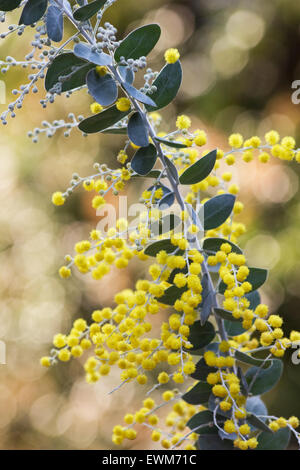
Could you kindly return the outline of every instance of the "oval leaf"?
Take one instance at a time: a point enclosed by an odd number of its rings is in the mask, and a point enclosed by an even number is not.
[[[55,42],[59,42],[62,40],[63,36],[63,15],[62,11],[58,7],[54,5],[50,5],[47,11],[46,20],[46,24],[47,32],[49,39],[50,39]]]
[[[19,22],[19,24],[30,25],[40,20],[46,12],[48,0],[28,0],[23,9]]]
[[[242,334],[246,331],[245,330],[242,325],[242,322],[231,321],[229,320],[225,320],[224,322],[224,326],[228,336],[232,336],[232,337],[241,335]]]
[[[267,407],[266,406],[259,396],[255,396],[247,399],[246,406],[246,410],[256,415],[260,415],[264,416],[268,415]]]
[[[80,122],[79,126],[78,126],[81,131],[88,134],[93,133],[100,132],[110,127],[128,115],[129,111],[125,112],[121,112],[114,106],[103,111]]]
[[[144,123],[144,122],[143,118],[139,112],[135,112],[130,118],[128,124],[128,136],[131,141],[136,145],[142,147],[146,147],[149,143],[149,138],[148,131]]]
[[[160,240],[149,245],[144,251],[145,254],[149,256],[155,257],[159,252],[163,250],[170,254],[170,253],[174,253],[177,247],[172,244],[170,239],[166,239],[164,240]]]
[[[209,322],[207,322],[203,325],[201,325],[200,321],[196,321],[190,328],[190,333],[188,339],[193,346],[194,347],[187,350],[191,353],[200,349],[208,345],[214,339],[215,335],[215,330],[213,325]]]
[[[20,4],[22,0],[0,0],[0,11],[11,11],[18,7]]]
[[[182,149],[187,147],[187,145],[179,142],[168,140],[156,136],[155,139],[155,140],[164,145],[173,148]]]
[[[145,104],[152,105],[150,106],[155,106],[155,102],[145,94],[141,92],[127,82],[124,82],[122,85],[128,94],[137,100]]]
[[[216,160],[217,153],[216,149],[212,151],[200,159],[195,163],[185,170],[179,179],[180,183],[186,185],[190,185],[195,184],[200,182],[208,176],[214,168]]]
[[[180,149],[186,148],[187,146],[188,145],[179,142],[168,140],[156,136],[155,139],[156,140],[160,143],[169,147]]]
[[[175,200],[175,195],[172,191],[171,193],[165,195],[159,202],[159,208],[162,210],[168,209],[170,207],[174,204]]]
[[[226,320],[228,320],[232,322],[236,322],[240,323],[242,321],[239,319],[235,319],[237,318],[233,317],[232,312],[219,308],[214,308],[214,313],[220,317]]]
[[[255,395],[260,395],[265,393],[269,391],[276,385],[280,378],[282,374],[283,368],[283,364],[281,360],[274,359],[269,367],[264,369],[260,369],[259,367],[252,367],[246,372],[245,376],[247,381],[249,385],[249,392]]]
[[[246,280],[247,281],[252,284],[252,290],[254,291],[263,285],[267,279],[268,275],[268,271],[262,268],[255,268],[249,267],[249,274]],[[225,283],[222,280],[219,285],[219,293],[224,294],[225,291],[227,287]]]
[[[282,450],[286,449],[289,443],[291,435],[291,432],[289,428],[282,428],[275,432],[276,433],[271,434],[267,432],[262,432],[258,437],[258,445],[255,450]]]
[[[187,427],[188,427],[195,432],[201,434],[201,429],[202,427],[202,431],[205,425],[207,426],[214,423],[213,418],[213,413],[209,410],[204,410],[194,415],[187,423]]]
[[[222,440],[218,435],[211,435],[207,434],[209,435],[200,435],[200,436],[197,443],[199,448],[199,450],[207,450],[214,451],[218,450],[222,451],[227,450],[234,450],[232,441],[231,441],[227,439]]]
[[[254,291],[258,289],[260,287],[266,282],[268,275],[268,270],[261,268],[256,268],[250,267],[249,270],[250,271],[248,276],[246,280],[247,281],[252,284],[252,290]]]
[[[134,171],[140,175],[144,176],[152,170],[156,162],[157,158],[157,152],[155,147],[151,143],[146,147],[141,147],[135,154],[131,162],[131,166]]]
[[[172,161],[172,160],[166,157],[164,158],[164,162],[169,171],[177,185],[179,182],[179,178],[177,169],[175,165]]]
[[[191,374],[191,378],[195,379],[196,380],[206,381],[207,377],[209,373],[213,373],[217,372],[218,369],[214,367],[209,367],[206,363],[204,359],[205,358],[201,358],[196,365],[196,371]]]
[[[248,413],[247,416],[247,422],[253,426],[255,428],[264,431],[264,432],[273,434],[272,430],[260,419],[254,414],[250,413]]]
[[[271,359],[264,362],[264,360],[255,358],[245,353],[238,350],[235,350],[235,358],[239,361],[247,364],[265,368],[271,365],[272,365],[273,360]]]
[[[173,305],[175,301],[181,298],[182,294],[186,291],[186,287],[180,288],[175,287],[177,286],[172,286],[167,289],[166,290],[163,296],[157,299],[161,304],[168,305]]]
[[[125,66],[119,66],[118,69],[118,71],[122,79],[123,80],[128,83],[131,84],[134,82],[134,77],[135,79],[134,73],[129,67]]]
[[[126,135],[127,133],[127,127],[123,126],[121,127],[114,127],[108,128],[102,131],[103,134],[109,134],[122,135]]]
[[[74,54],[78,57],[92,63],[96,65],[104,66],[108,66],[112,64],[111,58],[108,54],[101,52],[93,51],[91,46],[85,43],[79,43],[75,45],[74,50]]]
[[[250,303],[249,308],[253,310],[255,310],[257,306],[261,303],[261,298],[259,293],[256,289],[255,291],[252,291],[245,296],[248,300]]]
[[[98,12],[106,2],[108,0],[96,0],[94,1],[89,3],[89,4],[82,6],[82,7],[75,10],[73,15],[76,20],[79,21],[86,21]]]
[[[161,30],[158,24],[150,24],[149,25],[143,26],[133,31],[121,42],[120,46],[116,49],[114,57],[118,63],[123,56],[126,60],[130,58],[133,59],[138,59],[143,56],[147,56],[149,53],[155,46],[159,39],[161,34]]]
[[[202,207],[200,211],[200,220],[203,220],[202,216],[204,210],[204,229],[209,230],[217,228],[225,222],[231,214],[232,212],[235,201],[235,196],[231,194],[223,194],[214,197],[207,201]]]
[[[239,254],[243,253],[241,249],[236,245],[227,239],[219,238],[211,237],[213,238],[206,238],[203,243],[203,249],[204,251],[216,253],[218,251],[219,251],[223,243],[227,243],[231,246],[232,250],[232,252]]]
[[[198,382],[194,387],[182,396],[182,399],[188,403],[189,404],[195,405],[202,404],[207,402],[210,396],[212,386],[205,382]]]
[[[89,70],[94,67],[92,64],[88,64],[83,60],[76,57],[76,56],[71,52],[61,54],[55,58],[48,69],[45,80],[45,87],[47,91],[53,88],[59,81],[59,77],[67,76],[71,74],[70,78],[67,79],[62,82],[62,92],[68,91],[79,87],[84,85],[86,81],[86,75]]]
[[[171,103],[176,96],[180,87],[182,80],[182,70],[181,65],[179,60],[175,64],[168,64],[162,69],[160,73],[156,79],[152,84],[157,87],[157,91],[151,94],[151,97],[156,104],[155,107],[146,105],[147,111],[152,111],[160,109],[166,106]]]
[[[112,104],[117,100],[118,94],[118,89],[116,84],[110,73],[103,76],[99,76],[95,69],[89,71],[86,78],[86,82],[89,92],[94,99],[96,101],[103,106],[108,106]]]

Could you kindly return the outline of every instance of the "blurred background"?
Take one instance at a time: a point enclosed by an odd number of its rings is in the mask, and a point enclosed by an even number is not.
[[[59,132],[50,140],[43,136],[37,145],[26,137],[27,131],[39,126],[42,120],[65,119],[70,111],[88,116],[91,99],[83,92],[75,97],[59,99],[44,111],[38,101],[44,94],[42,89],[40,94],[27,97],[16,118],[0,129],[0,264],[0,339],[7,344],[7,365],[0,365],[0,449],[111,449],[110,429],[121,420],[125,412],[133,411],[140,406],[144,389],[129,385],[112,396],[107,393],[119,383],[118,372],[93,386],[85,384],[81,363],[75,360],[46,371],[39,366],[39,356],[47,354],[54,334],[59,331],[65,332],[78,315],[88,318],[94,308],[111,304],[115,292],[126,286],[132,286],[140,274],[141,266],[132,265],[124,272],[113,272],[100,283],[74,273],[69,281],[59,279],[57,272],[65,254],[72,251],[75,242],[84,239],[98,221],[90,207],[90,194],[79,191],[61,208],[54,208],[51,203],[51,192],[67,188],[74,170],[82,176],[92,174],[93,162],[114,162],[119,146],[118,138],[97,135],[84,139],[76,129],[68,140]],[[283,135],[293,135],[300,142],[300,107],[291,102],[292,82],[300,78],[300,4],[291,0],[192,0],[176,1],[154,0],[119,0],[107,13],[105,18],[118,26],[120,37],[142,23],[159,22],[164,33],[151,58],[151,66],[157,71],[163,64],[163,53],[167,47],[177,47],[181,50],[184,73],[184,81],[177,101],[162,113],[171,129],[178,111],[193,115],[193,127],[206,129],[210,137],[209,146],[226,146],[227,137],[233,130],[246,136],[263,134],[273,127]],[[270,269],[269,279],[262,292],[263,300],[269,304],[272,311],[284,315],[286,332],[300,327],[300,222],[299,165],[273,160],[267,165],[239,163],[235,176],[243,188],[240,198],[248,209],[238,217],[250,230],[240,243],[245,250],[251,265]],[[300,366],[292,365],[290,351],[286,357],[286,367],[282,381],[275,390],[265,396],[271,415],[300,415]],[[29,42],[33,31],[28,31],[19,41],[13,36],[0,43],[0,60],[10,55],[20,60],[30,49]],[[11,90],[27,82],[26,71],[13,69],[4,76],[7,89],[7,102],[11,102]],[[143,431],[130,448],[150,448],[149,434]],[[10,15],[11,22],[16,23],[18,19]],[[0,105],[0,113],[6,109],[6,105]],[[1,32],[8,27],[1,24]]]

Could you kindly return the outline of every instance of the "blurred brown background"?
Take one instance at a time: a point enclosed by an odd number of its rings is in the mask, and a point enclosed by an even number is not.
[[[82,175],[92,174],[94,161],[114,163],[119,141],[108,136],[93,136],[84,140],[76,130],[68,140],[59,132],[52,140],[42,137],[36,146],[26,136],[27,131],[39,126],[42,119],[66,118],[69,111],[89,115],[90,98],[84,93],[69,99],[63,98],[43,111],[38,103],[44,92],[26,98],[26,105],[6,127],[1,127],[0,154],[0,254],[1,260],[0,283],[0,338],[7,344],[7,365],[0,365],[0,449],[48,449],[111,448],[110,429],[121,420],[123,414],[140,406],[143,390],[131,385],[112,396],[107,394],[119,381],[118,373],[110,375],[94,386],[85,384],[82,368],[78,360],[46,371],[39,366],[39,356],[47,354],[53,335],[59,331],[66,331],[78,315],[88,318],[94,308],[111,303],[114,293],[119,289],[133,284],[140,274],[141,266],[130,266],[127,272],[114,272],[100,283],[75,274],[69,281],[60,280],[56,272],[65,254],[72,251],[75,242],[86,237],[97,221],[90,207],[90,195],[78,191],[63,208],[54,208],[49,198],[53,190],[65,190],[74,171]],[[151,56],[153,69],[159,69],[163,63],[163,51],[169,47],[178,47],[181,51],[185,77],[177,102],[164,111],[167,123],[174,123],[177,112],[192,113],[194,126],[206,129],[210,136],[210,146],[225,145],[228,134],[235,130],[247,136],[256,134],[261,136],[272,127],[284,135],[293,135],[299,143],[300,107],[291,103],[291,83],[300,77],[300,4],[291,0],[188,0],[182,1],[146,0],[119,0],[106,15],[106,19],[115,23],[121,36],[141,23],[160,22],[163,32],[160,43]],[[268,282],[263,290],[263,299],[286,319],[285,330],[300,329],[300,198],[298,189],[300,168],[296,163],[273,161],[267,165],[240,163],[236,177],[243,189],[241,196],[248,209],[239,217],[250,229],[240,244],[245,248],[250,265],[266,267],[271,270]],[[288,352],[284,376],[279,386],[265,397],[270,413],[280,415],[300,414],[300,367],[292,364]],[[10,55],[20,60],[30,49],[31,30],[20,39],[11,37],[0,43],[0,59]],[[25,71],[13,69],[4,78],[7,88],[7,102],[12,101],[10,91],[26,81]],[[146,448],[151,446],[146,432],[132,444],[133,448]],[[0,112],[5,111],[5,105],[0,105]]]

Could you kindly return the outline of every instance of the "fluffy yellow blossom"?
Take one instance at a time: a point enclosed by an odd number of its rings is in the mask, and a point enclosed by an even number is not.
[[[131,105],[130,100],[127,98],[121,98],[116,102],[116,106],[119,111],[124,112],[128,111],[130,109]]]
[[[100,113],[103,109],[103,108],[99,103],[95,102],[91,104],[90,107],[91,112],[95,114]]]
[[[61,192],[55,192],[52,196],[52,202],[54,205],[59,206],[63,205],[65,202],[65,198]]]
[[[191,128],[191,121],[189,117],[185,115],[179,115],[176,121],[176,125],[178,129],[184,130],[189,128],[190,126]]]
[[[165,59],[168,64],[173,64],[178,61],[180,57],[180,53],[179,53],[178,49],[174,48],[169,48],[165,53]]]

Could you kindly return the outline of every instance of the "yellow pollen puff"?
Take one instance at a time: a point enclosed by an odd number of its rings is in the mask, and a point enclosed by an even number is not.
[[[156,442],[160,440],[161,438],[161,433],[159,431],[155,430],[154,430],[151,435],[151,437],[152,441]]]
[[[102,112],[103,108],[99,103],[95,102],[90,105],[90,109],[93,114],[96,114]]]
[[[276,315],[272,315],[268,318],[268,322],[272,327],[276,328],[280,328],[282,326],[283,322],[282,318],[280,316]]]
[[[277,131],[271,130],[271,131],[265,134],[265,139],[268,144],[273,146],[274,145],[278,143],[280,139],[280,137]]]
[[[252,161],[254,157],[253,155],[253,151],[251,150],[247,150],[243,152],[243,162],[244,160],[247,164],[248,163]]]
[[[243,210],[244,208],[244,204],[242,202],[238,201],[236,202],[235,202],[233,211],[235,215],[236,214],[240,214]]]
[[[225,387],[221,385],[215,385],[212,389],[213,394],[218,397],[223,398],[227,396],[227,391]]]
[[[176,127],[179,129],[184,130],[189,128],[190,126],[191,128],[191,121],[189,117],[185,115],[179,115],[176,121]]]
[[[216,385],[220,380],[219,374],[217,373],[209,373],[206,380],[210,385]]]
[[[42,357],[40,360],[40,364],[44,367],[50,367],[51,365],[51,358],[49,357]]]
[[[232,155],[228,155],[225,159],[225,160],[227,164],[228,165],[230,166],[234,164],[236,160],[234,155],[230,154]]]
[[[195,136],[194,141],[195,145],[200,146],[202,146],[206,144],[207,142],[207,136],[204,130],[199,130],[195,132]]]
[[[230,146],[234,148],[238,148],[242,147],[243,143],[243,138],[241,134],[237,133],[235,134],[233,134],[230,136],[228,141]]]
[[[259,304],[256,308],[255,310],[255,314],[262,318],[266,317],[268,313],[268,306],[264,304]]]
[[[250,145],[254,147],[254,148],[258,148],[261,144],[261,140],[258,136],[255,136],[251,137],[250,141]]]
[[[52,202],[54,205],[59,206],[63,205],[65,202],[65,198],[61,192],[55,192],[52,196]]]
[[[276,421],[274,421],[270,423],[269,426],[270,429],[275,432],[279,430],[280,426],[279,425]]]
[[[164,57],[166,62],[169,64],[173,64],[177,62],[178,61],[180,57],[180,53],[179,53],[178,49],[174,48],[169,48],[171,49],[166,50]]]
[[[246,435],[250,433],[250,428],[248,424],[244,424],[239,427],[239,431],[242,435]]]
[[[96,66],[96,71],[99,76],[105,76],[108,72],[108,70],[106,66]]]
[[[131,107],[131,103],[129,99],[124,97],[119,99],[118,99],[116,103],[116,106],[119,111],[124,112],[128,111]]]
[[[270,159],[270,155],[266,152],[261,152],[258,158],[261,163],[267,163]]]
[[[236,429],[235,426],[234,422],[231,420],[226,420],[224,424],[224,430],[225,432],[230,434],[234,432],[235,432]]]
[[[58,355],[58,359],[63,362],[66,362],[70,360],[71,354],[69,350],[67,349],[63,349],[59,351]]]
[[[174,392],[170,391],[167,391],[163,393],[162,397],[164,401],[169,401],[174,398]]]
[[[158,382],[161,384],[165,384],[169,382],[169,375],[165,372],[161,372],[158,376]]]
[[[230,410],[232,408],[232,404],[228,402],[224,401],[221,401],[219,405],[222,411],[226,411],[225,412]]]
[[[299,419],[295,416],[291,416],[293,417],[290,417],[288,421],[291,426],[295,429],[299,427]]]
[[[59,270],[59,274],[62,278],[66,279],[70,277],[71,275],[71,271],[68,267],[64,266],[62,266]]]
[[[105,206],[105,200],[102,196],[98,195],[100,196],[95,196],[92,201],[92,207],[95,209],[97,209],[103,206],[104,204]]]

